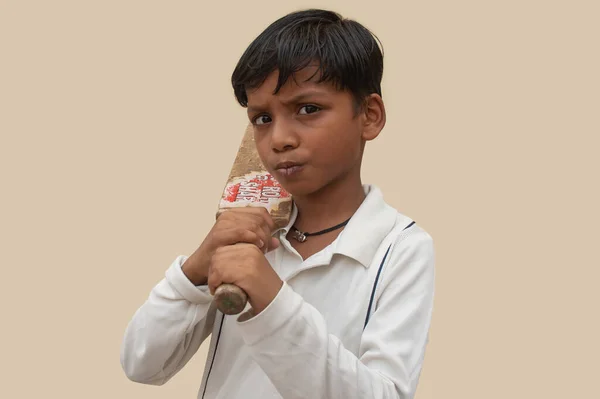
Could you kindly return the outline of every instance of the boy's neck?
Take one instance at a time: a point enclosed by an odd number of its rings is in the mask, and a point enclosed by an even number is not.
[[[294,197],[294,201],[298,209],[298,215],[294,226],[302,231],[309,232],[314,232],[329,228],[338,224],[350,218],[360,206],[366,197],[360,178],[356,180],[326,187],[318,192],[305,197]]]

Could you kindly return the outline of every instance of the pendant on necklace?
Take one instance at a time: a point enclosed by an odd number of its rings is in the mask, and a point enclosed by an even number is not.
[[[302,232],[296,229],[294,229],[293,237],[298,241],[302,243],[306,241],[306,235]]]

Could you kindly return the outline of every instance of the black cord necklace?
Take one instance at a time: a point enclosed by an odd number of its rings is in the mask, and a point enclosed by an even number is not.
[[[315,236],[324,234],[338,229],[344,226],[349,222],[351,218],[349,218],[349,219],[337,225],[327,229],[312,233],[310,233],[302,232],[293,226],[291,227],[294,231],[293,236],[296,240],[302,243],[302,242],[306,241],[307,237],[310,236]]]

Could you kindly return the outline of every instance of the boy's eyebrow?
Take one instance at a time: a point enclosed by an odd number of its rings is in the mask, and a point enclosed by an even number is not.
[[[308,90],[300,93],[291,97],[291,98],[282,101],[283,104],[288,105],[304,101],[309,98],[321,97],[322,96],[326,94],[326,93],[320,90],[319,90],[311,89],[313,90]]]
[[[295,103],[302,102],[309,98],[312,99],[316,97],[321,97],[327,94],[327,93],[320,90],[313,89],[299,93],[293,96],[288,99],[280,101],[285,105],[288,106]],[[256,106],[252,106],[248,105],[247,112],[250,113],[262,111],[265,107],[261,105]]]

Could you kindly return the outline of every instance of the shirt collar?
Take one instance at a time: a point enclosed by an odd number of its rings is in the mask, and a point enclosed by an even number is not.
[[[364,200],[333,244],[333,254],[339,254],[347,256],[361,263],[364,267],[368,268],[382,240],[392,229],[399,213],[385,202],[381,191],[377,186],[366,184],[362,186],[366,195]],[[278,231],[285,237],[295,222],[298,212],[294,203],[289,224]]]

